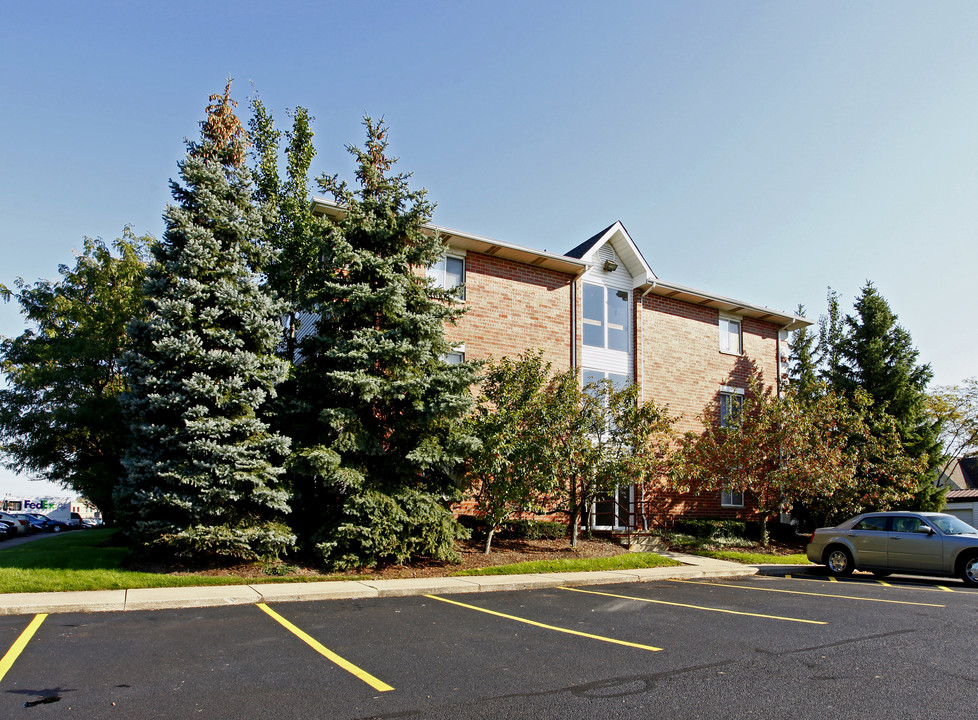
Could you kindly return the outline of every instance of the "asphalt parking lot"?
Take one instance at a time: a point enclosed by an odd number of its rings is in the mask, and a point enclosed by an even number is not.
[[[862,573],[838,582],[807,569],[800,575],[769,570],[760,577],[713,581],[676,581],[503,592],[118,613],[78,613],[0,617],[0,717],[239,718],[505,718],[649,717],[654,718],[827,718],[968,717],[978,709],[978,668],[975,663],[973,632],[978,593],[956,581],[892,577],[882,582]]]

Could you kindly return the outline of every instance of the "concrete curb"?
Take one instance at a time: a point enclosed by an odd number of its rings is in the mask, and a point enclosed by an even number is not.
[[[660,580],[744,577],[756,574],[758,567],[676,553],[660,553],[685,564],[675,567],[609,571],[493,576],[471,576],[352,581],[187,587],[78,592],[24,593],[0,595],[0,616],[44,613],[101,612],[212,607],[243,604],[338,600],[434,594],[441,595],[557,587],[656,581]]]

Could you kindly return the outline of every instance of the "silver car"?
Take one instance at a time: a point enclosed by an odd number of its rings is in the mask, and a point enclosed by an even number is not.
[[[960,577],[966,585],[978,587],[978,530],[954,516],[940,513],[892,511],[863,514],[850,519],[833,528],[819,528],[812,534],[807,549],[807,556],[814,563],[824,564],[832,576],[848,575],[857,569],[870,571],[881,577],[895,572],[902,573]]]

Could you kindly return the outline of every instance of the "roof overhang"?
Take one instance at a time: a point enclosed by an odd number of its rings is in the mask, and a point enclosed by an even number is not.
[[[450,247],[505,259],[537,267],[541,267],[575,276],[582,274],[589,265],[584,261],[562,255],[540,251],[505,242],[435,225],[429,223],[424,227],[430,232],[440,235]],[[345,213],[344,208],[336,203],[321,197],[313,197],[312,202],[312,210],[314,214],[324,215],[335,218],[341,218]]]
[[[719,295],[710,294],[703,291],[659,279],[656,279],[639,288],[645,294],[652,294],[718,310],[778,325],[784,330],[795,330],[810,326],[813,322],[802,316],[782,312],[763,306],[755,305]]]
[[[598,247],[606,242],[610,243],[634,279],[633,287],[645,294],[653,294],[752,318],[777,325],[786,330],[795,330],[814,324],[807,318],[713,294],[657,278],[621,223],[616,221],[593,245],[581,259],[542,251],[430,224],[425,226],[428,231],[440,235],[451,248],[474,252],[580,277],[591,265],[591,257]],[[340,218],[345,214],[345,209],[337,203],[321,197],[313,197],[312,210],[314,214]]]

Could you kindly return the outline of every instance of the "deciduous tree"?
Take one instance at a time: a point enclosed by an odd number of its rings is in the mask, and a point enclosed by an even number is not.
[[[284,133],[286,142],[284,153],[286,170],[284,180],[279,171],[281,132],[275,128],[273,117],[256,95],[251,102],[252,116],[249,122],[255,181],[254,199],[265,212],[265,243],[271,252],[264,268],[267,286],[282,303],[283,319],[283,333],[280,353],[289,363],[295,363],[302,333],[311,329],[313,319],[311,298],[315,289],[309,285],[318,263],[322,237],[328,232],[328,220],[312,214],[309,171],[316,153],[313,143],[312,118],[305,108],[298,107],[291,113],[292,127]]]
[[[555,376],[547,386],[544,418],[541,427],[570,517],[571,545],[576,546],[581,520],[598,497],[618,486],[637,485],[642,487],[664,474],[669,458],[674,417],[653,402],[639,403],[638,386],[631,384],[617,389],[608,379],[582,388],[575,372],[571,370]]]
[[[541,352],[524,354],[516,360],[504,358],[487,366],[479,381],[480,397],[475,411],[469,421],[472,433],[482,443],[471,455],[466,467],[478,512],[487,525],[485,552],[489,553],[495,532],[513,515],[541,508],[545,505],[547,496],[557,485],[543,426],[547,420],[544,393],[551,375],[551,364],[543,361]]]
[[[0,445],[7,467],[70,488],[96,505],[110,524],[114,519],[113,491],[123,472],[121,458],[129,437],[118,399],[125,386],[119,362],[127,343],[125,328],[140,308],[147,250],[154,240],[149,236],[137,237],[128,227],[113,245],[116,255],[102,240],[87,238],[74,266],[60,265],[58,281],[39,280],[31,285],[18,278],[15,292],[0,286],[0,295],[16,299],[30,328],[17,337],[0,339],[0,367],[7,378],[7,387],[0,390]]]
[[[766,520],[799,499],[810,505],[853,485],[855,470],[846,437],[839,432],[844,407],[834,396],[824,394],[809,402],[802,401],[794,391],[783,398],[763,390],[758,379],[754,377],[735,420],[722,425],[716,421],[720,411],[715,404],[707,405],[700,417],[705,429],[702,433],[688,432],[680,441],[672,473],[674,487],[681,492],[717,492],[727,489],[742,491],[762,517],[762,543],[768,543]]]
[[[938,469],[939,475],[946,476],[951,466],[958,458],[972,456],[978,453],[978,378],[970,378],[957,385],[936,387],[928,396],[928,414],[940,429],[939,439],[942,445],[943,455]]]

